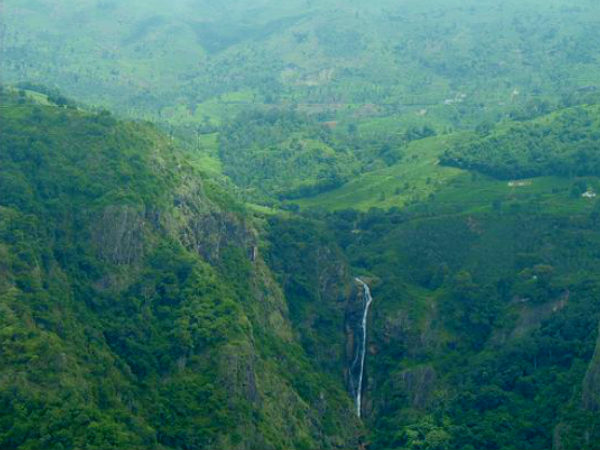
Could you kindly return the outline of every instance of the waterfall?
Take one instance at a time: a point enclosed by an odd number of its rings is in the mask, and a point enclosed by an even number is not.
[[[358,381],[355,391],[356,398],[355,399],[358,418],[361,417],[362,389],[366,353],[367,331],[367,324],[369,308],[373,300],[369,286],[359,278],[354,279],[364,288],[364,302],[365,302],[362,320],[362,339],[361,344],[358,349],[353,363],[353,367],[360,360],[360,367]]]

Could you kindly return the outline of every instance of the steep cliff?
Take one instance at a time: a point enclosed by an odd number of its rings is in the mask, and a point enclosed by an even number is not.
[[[587,367],[582,382],[577,380],[568,410],[563,413],[561,419],[554,429],[553,438],[553,450],[566,450],[577,449],[592,450],[597,447],[600,437],[600,420],[597,415],[600,405],[600,335],[596,342],[593,356]]]
[[[4,92],[0,132],[0,379],[0,447],[5,448],[323,448],[355,448],[360,428],[352,413],[352,404],[343,383],[311,361],[295,333],[286,298],[257,249],[260,238],[251,215],[212,181],[199,175],[170,141],[150,125],[118,121],[108,114],[36,104]],[[321,292],[330,291],[337,282],[321,279]]]

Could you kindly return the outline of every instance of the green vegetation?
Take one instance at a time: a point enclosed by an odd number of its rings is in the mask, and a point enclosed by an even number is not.
[[[436,132],[427,126],[401,129],[390,135],[374,132],[371,126],[367,125],[362,133],[354,122],[349,122],[346,128],[339,130],[337,122],[318,123],[315,118],[293,111],[275,109],[267,112],[251,111],[242,114],[220,128],[219,141],[219,151],[225,172],[243,192],[243,197],[266,204],[275,204],[279,201],[306,199],[337,188],[354,179],[362,172],[371,172],[367,177],[377,177],[380,173],[376,170],[395,163],[401,158],[409,155],[412,163],[421,157],[415,146],[431,154],[424,138],[435,136]],[[344,190],[356,193],[356,181],[344,186]],[[284,203],[284,207],[294,208],[295,203]],[[404,150],[411,142],[416,145]],[[314,203],[322,203],[319,198]]]
[[[347,447],[360,432],[340,379],[319,370],[296,341],[288,319],[287,306],[262,260],[251,258],[255,232],[245,209],[199,172],[152,125],[117,121],[108,112],[94,113],[53,105],[41,105],[26,97],[3,92],[0,138],[0,343],[2,388],[0,392],[0,447],[64,449],[81,448],[290,448]],[[316,406],[326,397],[327,407]]]
[[[544,175],[580,176],[591,175],[600,176],[600,161],[596,151],[600,137],[600,106],[567,109],[535,121],[503,126],[481,139],[447,150],[442,157],[443,164],[477,170],[500,179],[513,179],[526,178]]]
[[[392,117],[407,124],[419,118],[449,127],[473,126],[484,120],[496,121],[506,113],[518,118],[542,114],[559,105],[579,103],[597,94],[598,67],[595,61],[599,46],[595,32],[599,12],[592,1],[582,0],[566,5],[563,0],[512,0],[499,3],[492,0],[411,0],[400,3],[390,0],[367,3],[326,0],[311,3],[303,0],[265,1],[255,4],[227,0],[216,5],[208,1],[188,2],[130,1],[85,0],[58,7],[50,0],[6,0],[4,7],[3,73],[7,83],[28,80],[57,86],[69,95],[128,114],[177,124],[202,122],[207,116],[216,121],[229,118],[237,111],[249,107],[294,104],[306,112],[343,117]]]
[[[583,379],[594,366],[590,362],[595,347],[600,310],[598,304],[597,246],[600,242],[597,226],[598,204],[589,204],[567,219],[563,212],[544,209],[535,198],[514,200],[516,207],[436,215],[435,209],[374,210],[362,214],[341,211],[327,217],[355,270],[377,275],[372,282],[375,301],[372,318],[365,419],[371,432],[371,448],[496,448],[500,449],[551,448],[553,440],[560,439],[564,448],[593,448],[596,437],[584,442],[571,428],[596,436],[596,421],[587,422],[592,409],[583,405],[594,403]],[[566,196],[562,202],[578,201]]]
[[[11,86],[0,86],[0,449],[266,449],[597,450],[600,439],[600,274],[600,89],[597,0],[378,0],[371,2],[331,0],[190,1],[126,0],[5,0],[2,5],[1,76]],[[361,418],[353,405],[357,352],[362,342],[364,297],[354,277],[367,281],[374,298],[369,317]]]
[[[200,133],[181,150],[151,124],[119,121],[105,111],[90,113],[52,95],[3,89],[1,131],[0,299],[4,389],[0,395],[0,441],[6,448],[176,448],[199,447],[342,448],[365,436],[370,449],[463,448],[540,449],[555,445],[592,450],[597,438],[597,341],[600,310],[598,303],[598,200],[590,195],[600,187],[594,170],[563,170],[595,136],[597,107],[568,109],[531,121],[502,124],[486,133],[462,132],[437,136],[418,128],[382,139],[364,130],[351,139],[301,114],[278,111],[242,115],[216,133]],[[289,211],[297,203],[303,215],[258,205],[244,205],[227,193],[223,171],[241,186],[264,186],[262,203],[271,203],[277,184],[291,191],[318,167],[353,167],[342,159],[351,155],[355,164],[379,166],[326,193],[281,203]],[[363,420],[369,434],[363,435],[346,392],[360,298],[351,278],[358,273],[366,275],[376,299],[371,319]],[[542,167],[536,176],[510,183],[499,174],[503,159],[524,136],[534,136],[547,123],[548,158],[562,161],[557,165],[542,165],[522,150],[518,167]],[[488,162],[484,174],[442,164],[438,160],[457,154]],[[293,140],[311,140],[329,148],[333,160],[289,149]],[[481,145],[495,138],[502,146]],[[363,153],[352,151],[371,141]]]
[[[375,299],[372,314],[365,420],[370,431],[370,448],[435,449],[495,448],[499,449],[546,448],[594,448],[599,424],[593,415],[597,404],[597,332],[600,313],[598,302],[597,250],[600,240],[597,228],[600,206],[593,194],[599,190],[600,181],[594,169],[597,106],[564,110],[529,122],[505,123],[481,136],[475,133],[458,133],[419,140],[402,149],[400,161],[386,168],[365,173],[338,189],[298,202],[307,215],[328,226],[355,273],[369,273]],[[507,167],[531,178],[509,181],[515,172],[502,171]],[[555,161],[541,165],[537,149],[546,149],[544,161]],[[579,156],[586,147],[589,165]],[[449,157],[464,162],[448,165]],[[492,176],[467,171],[472,167]],[[402,192],[405,183],[413,189]]]
[[[365,211],[373,207],[383,208],[400,207],[427,200],[431,195],[442,189],[464,172],[457,169],[439,166],[439,156],[444,148],[448,146],[450,142],[457,140],[461,136],[441,136],[417,140],[411,143],[399,153],[400,161],[388,167],[371,171],[356,177],[351,181],[337,189],[311,198],[302,199],[296,202],[301,208],[324,208],[328,210],[341,210],[350,208]]]
[[[268,113],[247,113],[240,116],[232,123],[224,127],[220,135],[220,154],[224,165],[225,171],[240,188],[250,191],[248,195],[264,199],[275,197],[281,199],[303,197],[339,186],[358,170],[358,162],[353,154],[348,151],[334,149],[331,133],[324,127],[302,115],[289,112],[272,111]]]

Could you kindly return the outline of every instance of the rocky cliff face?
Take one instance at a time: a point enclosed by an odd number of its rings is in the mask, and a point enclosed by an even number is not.
[[[134,264],[140,261],[144,253],[144,232],[146,224],[144,211],[129,205],[108,205],[100,212],[92,224],[92,235],[98,249],[99,256],[106,261],[116,265]]]
[[[600,411],[600,334],[597,340],[595,351],[592,359],[589,363],[581,387],[575,385],[575,395],[571,406],[554,428],[553,437],[553,450],[595,450],[600,439],[600,421],[598,417],[598,411]]]
[[[173,197],[173,207],[170,218],[167,222],[176,228],[175,232],[183,244],[189,249],[196,252],[209,262],[214,263],[218,261],[224,248],[231,246],[242,248],[249,258],[254,258],[254,249],[257,244],[257,234],[241,215],[225,211],[209,201],[201,184],[193,178],[186,178],[184,183],[179,185]]]
[[[346,365],[345,334],[345,319],[347,306],[355,298],[356,290],[353,285],[349,266],[341,250],[334,244],[334,240],[313,222],[301,220],[287,220],[272,218],[269,224],[268,240],[270,245],[266,253],[267,263],[282,287],[287,301],[293,327],[307,352],[320,366],[342,378]]]
[[[597,342],[593,358],[589,365],[583,382],[582,397],[582,405],[585,410],[596,413],[600,410],[600,337],[599,335]]]
[[[344,408],[335,418],[338,429],[348,428],[344,423],[350,424],[354,434],[352,446],[358,447],[358,439],[364,434],[362,426],[357,419],[351,392],[348,391],[350,361],[353,345],[353,331],[357,325],[354,318],[363,315],[358,290],[355,285],[347,260],[329,235],[314,222],[294,219],[273,218],[269,221],[268,232],[269,246],[266,250],[266,260],[283,289],[294,333],[313,365],[326,373],[332,382],[331,388],[320,390],[315,404],[318,414],[312,420],[319,421],[331,414],[333,406],[341,400],[337,396],[343,397]],[[334,448],[342,445],[340,441],[332,440],[327,448]]]
[[[402,371],[399,375],[394,377],[393,382],[395,386],[394,391],[406,396],[411,407],[420,410],[424,410],[429,406],[432,393],[436,385],[437,377],[435,369],[430,365],[425,365]]]

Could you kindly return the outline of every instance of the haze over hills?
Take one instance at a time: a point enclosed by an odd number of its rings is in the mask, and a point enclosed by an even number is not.
[[[600,444],[600,277],[596,271],[600,258],[600,126],[598,5],[592,0],[446,1],[261,1],[5,0],[2,5],[0,120],[0,449],[409,449],[596,450]]]
[[[599,45],[595,26],[599,13],[593,0],[567,4],[563,0],[543,1],[412,1],[342,2],[338,1],[230,2],[176,1],[172,2],[108,1],[57,2],[37,0],[9,1],[4,2],[4,77],[11,81],[33,81],[52,85],[85,101],[99,102],[139,116],[180,122],[201,121],[205,115],[216,119],[241,106],[269,104],[296,104],[311,111],[335,117],[351,115],[412,117],[422,109],[442,124],[456,127],[488,116],[494,120],[516,108],[547,107],[580,90],[597,86]]]

